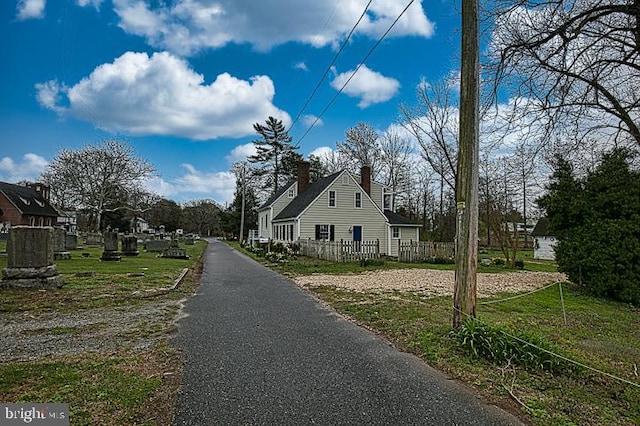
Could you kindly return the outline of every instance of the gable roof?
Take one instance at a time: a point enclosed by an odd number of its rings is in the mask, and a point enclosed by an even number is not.
[[[305,210],[322,192],[344,172],[344,169],[331,175],[319,179],[310,184],[305,191],[304,191],[292,200],[277,216],[273,218],[273,221],[295,218]]]
[[[44,216],[53,217],[57,217],[60,215],[55,208],[39,194],[31,188],[19,185],[0,182],[0,190],[15,207],[24,215]]]
[[[288,190],[291,186],[293,184],[297,182],[296,180],[290,180],[277,191],[258,208],[258,210],[261,210],[271,206],[274,202]]]
[[[419,227],[423,225],[421,225],[412,221],[412,220],[404,216],[390,210],[384,210],[384,214],[388,221],[390,225],[397,226],[410,226]]]
[[[551,236],[553,235],[549,233],[548,226],[548,219],[547,217],[543,217],[539,219],[532,232],[531,235],[535,237],[538,236]]]

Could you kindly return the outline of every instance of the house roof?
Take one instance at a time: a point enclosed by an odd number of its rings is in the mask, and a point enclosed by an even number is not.
[[[261,210],[265,208],[269,207],[281,196],[290,188],[292,184],[296,183],[296,180],[291,180],[284,185],[277,191],[258,208],[258,210]]]
[[[60,215],[55,208],[39,194],[31,188],[19,185],[0,182],[0,190],[19,211],[24,215],[57,217]]]
[[[553,235],[549,233],[548,228],[548,219],[547,217],[543,217],[539,219],[532,232],[531,235],[535,237],[538,236],[549,236]]]
[[[272,221],[295,218],[307,208],[324,190],[344,172],[344,169],[331,175],[319,179],[310,184],[305,190],[291,201]]]
[[[390,225],[399,226],[410,226],[417,227],[422,225],[414,222],[410,219],[404,216],[394,212],[390,210],[384,210],[384,214],[388,221]]]

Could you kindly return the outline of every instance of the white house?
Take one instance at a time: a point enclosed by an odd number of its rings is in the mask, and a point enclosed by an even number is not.
[[[305,239],[337,241],[341,240],[364,241],[379,240],[381,253],[396,256],[399,241],[419,240],[419,225],[393,211],[391,193],[382,185],[370,179],[371,171],[367,166],[361,168],[361,175],[357,177],[345,169],[311,183],[309,179],[309,162],[300,162],[298,166],[298,179],[285,185],[258,209],[258,236],[284,242]]]
[[[543,216],[537,223],[532,232],[532,235],[534,239],[534,259],[555,260],[555,252],[554,247],[558,240],[553,236],[549,234],[548,227],[548,219]]]

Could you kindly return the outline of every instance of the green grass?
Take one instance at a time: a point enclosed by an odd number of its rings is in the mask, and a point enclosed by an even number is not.
[[[192,246],[183,246],[190,257],[190,260],[161,258],[157,257],[157,253],[148,253],[141,251],[140,255],[135,257],[124,257],[119,262],[104,262],[100,260],[102,248],[92,247],[71,252],[72,258],[68,260],[59,260],[55,262],[58,272],[63,276],[64,284],[61,290],[43,292],[18,290],[2,290],[2,302],[0,306],[0,312],[11,312],[37,310],[62,311],[127,304],[144,303],[140,298],[131,297],[135,291],[165,287],[172,284],[179,275],[183,268],[193,267],[206,248],[206,241],[200,241]],[[168,297],[181,298],[186,297],[189,291],[180,287]],[[0,268],[6,267],[7,258],[0,258]],[[90,257],[83,257],[81,253],[88,253]]]
[[[537,425],[599,425],[604,424],[631,425],[640,423],[640,389],[587,370],[553,374],[541,371],[529,371],[513,365],[495,365],[482,359],[475,358],[460,349],[451,334],[452,302],[451,298],[427,298],[415,293],[394,292],[379,294],[355,292],[327,287],[312,288],[319,297],[341,312],[361,323],[382,333],[401,347],[422,357],[430,364],[473,386],[489,399],[501,405],[507,404]],[[485,322],[541,336],[555,345],[565,355],[582,363],[640,384],[637,370],[640,357],[640,309],[618,303],[591,298],[568,288],[563,288],[568,322],[564,324],[557,286],[528,296],[502,303],[478,306],[478,317]],[[510,392],[525,404],[526,408],[516,402]]]
[[[156,345],[143,351],[133,352],[123,349],[111,355],[87,353],[76,356],[60,356],[20,362],[2,360],[0,367],[0,401],[58,402],[70,403],[72,425],[119,425],[124,424],[171,425],[173,408],[179,387],[182,364],[181,354],[166,344],[167,332],[172,326],[175,312],[169,312],[131,332],[131,339],[161,336]],[[190,256],[189,260],[158,258],[156,253],[142,253],[137,257],[123,257],[120,262],[103,262],[98,260],[103,250],[95,247],[71,252],[72,259],[56,261],[57,268],[64,278],[63,289],[46,291],[0,290],[0,312],[16,315],[37,315],[44,312],[80,311],[106,307],[131,307],[160,300],[177,300],[191,296],[198,283],[198,277],[207,243],[199,240],[194,246],[183,246]],[[24,333],[53,335],[84,334],[102,330],[103,323],[80,327],[58,327],[29,330]],[[135,291],[170,287],[184,268],[191,269],[176,290],[146,299],[137,295]],[[0,269],[6,266],[6,258],[0,258]],[[4,242],[0,242],[0,251],[4,249]],[[88,253],[89,257],[83,257],[80,253]]]

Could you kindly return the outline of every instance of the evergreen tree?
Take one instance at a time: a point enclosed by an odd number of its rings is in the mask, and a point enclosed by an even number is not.
[[[561,160],[545,196],[539,200],[539,205],[547,210],[550,232],[559,239],[555,249],[559,269],[567,274],[569,279],[593,295],[611,298],[640,305],[640,172],[632,170],[629,165],[632,154],[625,149],[616,149],[604,156],[601,164],[584,178],[579,180],[574,177],[569,166]]]
[[[256,154],[248,157],[249,162],[256,164],[257,166],[253,173],[257,176],[265,177],[264,188],[276,192],[283,183],[286,178],[284,171],[284,161],[296,148],[291,145],[291,139],[282,121],[270,116],[266,121],[265,125],[258,123],[253,124],[254,130],[262,137],[253,141],[257,150]]]

